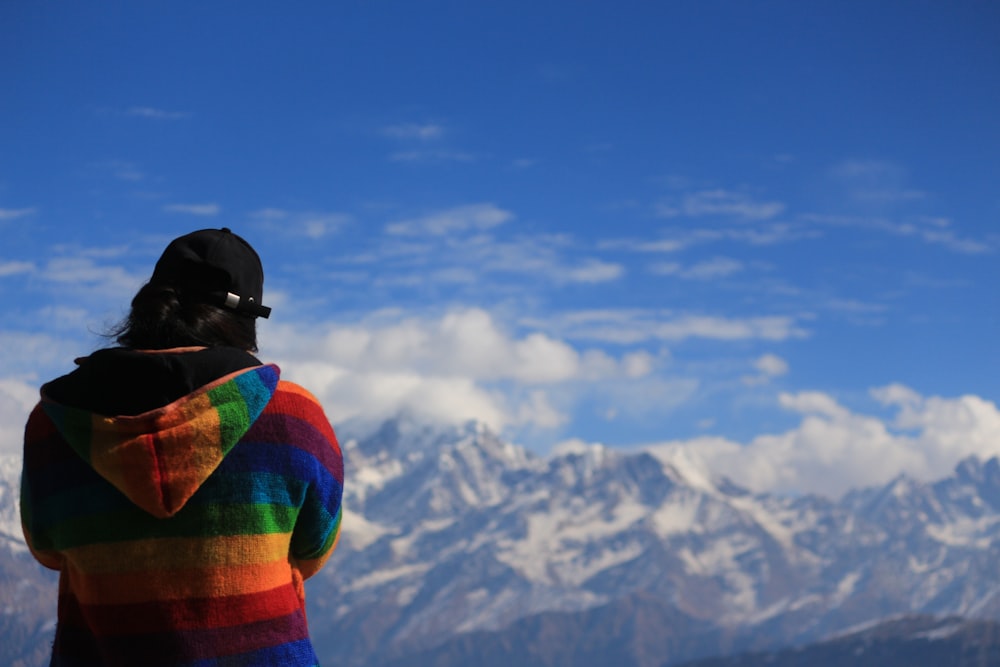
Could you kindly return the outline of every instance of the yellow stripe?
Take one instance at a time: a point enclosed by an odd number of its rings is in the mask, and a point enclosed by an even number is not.
[[[94,574],[104,574],[192,569],[232,565],[258,565],[287,559],[291,534],[287,533],[223,536],[207,538],[166,538],[87,545],[67,549],[63,552],[66,559],[79,573]]]
[[[88,574],[68,567],[64,572],[69,578],[69,584],[81,604],[135,604],[160,600],[179,600],[195,598],[213,598],[264,592],[283,586],[292,585],[292,567],[286,558],[273,563],[161,571],[157,570],[122,573]]]

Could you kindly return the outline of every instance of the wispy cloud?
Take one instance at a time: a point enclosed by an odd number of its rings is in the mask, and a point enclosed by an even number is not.
[[[353,217],[346,213],[311,211],[290,211],[278,208],[265,208],[251,213],[250,217],[258,221],[269,230],[287,235],[299,236],[314,240],[322,239],[338,232],[353,221]]]
[[[146,179],[146,175],[136,163],[125,160],[108,160],[92,163],[91,168],[103,175],[110,175],[119,180],[130,182],[139,182]]]
[[[676,262],[654,264],[650,269],[653,274],[675,276],[687,280],[694,280],[707,281],[726,277],[744,270],[746,265],[741,261],[726,257],[717,257],[712,259],[685,266]]]
[[[533,285],[541,281],[557,286],[604,283],[623,278],[626,272],[623,265],[580,253],[571,237],[564,235],[522,235],[507,239],[500,239],[484,234],[449,243],[446,261],[456,262],[477,272],[482,276],[505,275],[529,279]]]
[[[391,235],[422,235],[441,236],[459,232],[487,230],[514,219],[512,213],[491,203],[482,203],[456,207],[428,214],[423,216],[390,223],[384,230]]]
[[[3,277],[32,272],[35,268],[35,264],[31,262],[19,261],[0,261],[0,277]]]
[[[0,455],[20,455],[22,451],[24,425],[32,408],[38,399],[38,388],[22,380],[13,378],[0,378]],[[0,334],[0,342],[8,337]]]
[[[145,106],[134,106],[124,110],[124,115],[155,120],[168,121],[186,120],[194,116],[189,112],[173,111]]]
[[[886,324],[886,312],[890,309],[885,304],[851,298],[834,298],[819,302],[820,306],[833,313],[844,317],[854,325],[875,326]]]
[[[621,250],[643,253],[675,253],[696,246],[716,243],[733,242],[742,243],[752,246],[769,246],[803,240],[822,236],[822,231],[808,225],[793,220],[793,222],[759,222],[752,226],[742,226],[702,227],[697,229],[681,228],[664,230],[657,239],[607,239],[599,243],[598,247],[602,249]]]
[[[902,165],[887,160],[866,160],[852,159],[837,164],[830,171],[831,178],[845,193],[848,199],[856,204],[881,208],[889,205],[905,203],[925,199],[925,192],[907,186],[908,172]]]
[[[807,214],[802,218],[812,223],[835,227],[853,227],[882,232],[898,236],[917,238],[928,244],[939,246],[958,253],[971,255],[988,253],[996,250],[995,244],[990,241],[961,236],[954,228],[953,222],[949,218],[924,216],[910,217],[898,220],[880,216],[855,216]]]
[[[853,488],[884,484],[902,473],[924,480],[933,480],[968,456],[987,458],[1000,455],[1000,411],[993,402],[971,395],[955,398],[925,397],[900,384],[871,390],[876,400],[897,412],[890,420],[855,412],[840,404],[833,396],[820,392],[783,393],[778,399],[782,408],[803,418],[797,427],[781,433],[760,435],[745,443],[710,437],[649,447],[654,453],[669,461],[680,455],[755,491],[822,494],[835,498]]]
[[[478,158],[475,154],[463,151],[444,149],[427,149],[423,150],[414,150],[393,152],[388,159],[393,162],[408,163],[431,163],[454,162],[470,163],[475,162]]]
[[[700,191],[684,195],[678,200],[672,198],[661,202],[657,209],[658,215],[665,218],[686,217],[703,217],[708,216],[727,217],[748,220],[765,220],[773,218],[783,213],[786,207],[784,203],[773,201],[755,201],[743,193],[722,189]]]
[[[608,262],[599,259],[589,258],[576,265],[572,265],[557,272],[557,279],[563,282],[578,283],[602,283],[617,280],[624,276],[626,270],[621,264]]]
[[[202,204],[170,204],[163,207],[163,211],[178,213],[207,217],[215,216],[221,211],[221,207],[215,203],[206,203]]]
[[[70,285],[77,289],[84,289],[103,295],[126,296],[138,286],[140,279],[122,267],[98,263],[88,257],[82,255],[73,257],[57,257],[48,261],[39,274],[46,280],[64,285]]]
[[[37,214],[37,209],[34,207],[28,207],[26,208],[12,209],[0,208],[0,221],[14,220]]]
[[[760,385],[768,383],[773,379],[784,375],[789,372],[789,366],[786,360],[774,354],[769,353],[761,356],[754,360],[752,365],[756,373],[752,375],[747,375],[742,378],[743,383],[749,386]]]
[[[564,422],[567,416],[556,404],[555,397],[568,382],[595,385],[617,378],[641,378],[653,371],[650,359],[630,353],[617,358],[597,349],[581,349],[538,329],[517,333],[504,326],[495,316],[479,308],[453,309],[435,317],[402,312],[376,313],[360,323],[346,325],[329,323],[312,330],[290,326],[270,329],[265,345],[289,376],[303,381],[338,411],[340,418],[384,416],[408,409],[449,423],[479,418],[497,429],[520,426],[551,428]]]
[[[740,341],[753,340],[780,341],[809,337],[809,332],[795,317],[782,315],[747,317],[742,318],[695,314],[674,314],[642,309],[604,309],[577,311],[556,315],[546,321],[544,329],[556,332],[570,340],[589,340],[626,345],[651,341],[678,342],[690,339],[703,339],[721,341]]]
[[[445,133],[445,129],[442,125],[434,123],[403,123],[384,127],[382,130],[383,135],[396,139],[405,140],[412,140],[427,141],[436,140],[442,138]]]

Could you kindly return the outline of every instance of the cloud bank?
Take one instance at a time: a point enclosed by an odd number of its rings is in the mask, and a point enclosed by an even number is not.
[[[666,461],[681,459],[695,462],[707,472],[725,476],[755,491],[800,494],[809,492],[836,498],[851,489],[883,484],[901,474],[928,481],[946,476],[960,460],[972,456],[987,458],[1000,455],[1000,411],[994,403],[973,395],[951,398],[922,396],[901,384],[873,389],[871,394],[880,404],[896,413],[889,419],[852,412],[827,394],[819,392],[784,393],[779,396],[781,406],[802,417],[798,426],[783,433],[760,435],[745,443],[710,437],[652,445],[648,448]]]
[[[284,378],[300,383],[318,396],[336,425],[355,419],[373,421],[408,413],[432,422],[452,423],[479,420],[501,434],[529,430],[550,433],[572,421],[581,403],[598,395],[605,397],[606,419],[658,414],[689,401],[698,389],[699,379],[670,374],[670,358],[628,348],[616,354],[536,329],[514,331],[484,309],[462,307],[432,317],[382,310],[357,323],[319,323],[310,327],[279,325],[262,330],[262,356],[281,365]],[[963,458],[1000,456],[1000,411],[994,403],[974,395],[954,397],[926,396],[899,384],[872,389],[871,400],[882,414],[867,414],[849,409],[825,392],[780,392],[768,389],[769,383],[789,372],[788,362],[770,352],[745,362],[756,374],[743,377],[743,385],[774,396],[779,407],[798,418],[797,425],[781,433],[762,433],[744,442],[713,436],[662,442],[647,447],[665,460],[693,462],[707,473],[725,476],[757,492],[812,493],[836,497],[853,488],[883,484],[902,473],[928,481],[945,475]],[[0,379],[0,454],[19,454],[24,420],[37,398],[40,368],[54,374],[67,371],[75,347],[53,336],[3,333],[0,365],[9,375]]]

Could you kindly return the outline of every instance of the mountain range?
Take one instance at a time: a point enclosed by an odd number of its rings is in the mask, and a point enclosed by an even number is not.
[[[902,476],[883,486],[855,490],[838,499],[754,493],[699,469],[676,451],[657,449],[626,451],[595,445],[565,446],[543,457],[504,441],[476,422],[457,428],[432,427],[412,418],[397,418],[370,428],[342,428],[347,480],[342,540],[328,566],[307,584],[311,633],[324,665],[368,666],[539,665],[666,667],[727,656],[779,656],[784,649],[814,645],[875,625],[898,629],[901,643],[912,639],[912,623],[899,625],[898,619],[961,619],[1000,620],[1000,460],[967,459],[936,482],[922,482]],[[6,462],[0,466],[0,584],[11,625],[0,629],[29,643],[16,656],[30,666],[30,652],[50,628],[55,599],[51,576],[27,561],[16,520],[16,465]],[[7,597],[19,584],[21,597]]]

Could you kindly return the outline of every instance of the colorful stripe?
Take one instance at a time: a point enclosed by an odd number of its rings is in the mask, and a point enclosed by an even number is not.
[[[42,564],[61,570],[59,616],[52,665],[154,664],[217,667],[224,665],[316,665],[305,618],[303,579],[315,574],[330,556],[340,535],[343,460],[334,432],[315,398],[299,386],[279,381],[276,366],[260,366],[232,375],[164,408],[134,417],[104,418],[43,400],[30,417],[26,431],[22,495],[22,521],[29,546]]]

